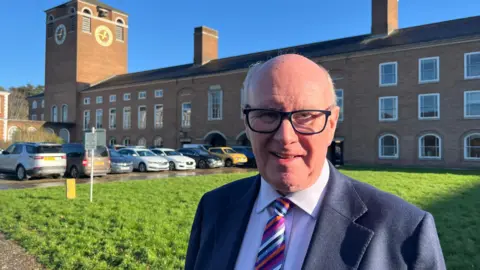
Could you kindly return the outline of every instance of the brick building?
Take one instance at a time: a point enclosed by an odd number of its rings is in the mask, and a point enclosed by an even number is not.
[[[66,137],[66,129],[70,140],[81,141],[83,130],[94,126],[106,129],[110,143],[138,145],[162,145],[174,148],[188,142],[218,145],[247,144],[241,112],[242,95],[241,86],[249,66],[254,63],[267,60],[280,54],[291,53],[301,54],[326,67],[330,72],[334,81],[342,113],[336,136],[331,148],[331,155],[337,154],[347,164],[444,167],[480,167],[480,16],[398,29],[398,0],[372,0],[372,28],[369,34],[225,58],[218,58],[218,31],[204,26],[194,29],[193,63],[134,73],[127,72],[128,14],[95,0],[74,0],[46,11],[46,61],[45,94],[29,98],[32,118],[56,123]]]

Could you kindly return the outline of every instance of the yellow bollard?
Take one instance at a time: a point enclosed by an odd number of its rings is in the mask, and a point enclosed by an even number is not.
[[[76,190],[75,179],[66,179],[66,195],[67,199],[72,199],[76,198]]]

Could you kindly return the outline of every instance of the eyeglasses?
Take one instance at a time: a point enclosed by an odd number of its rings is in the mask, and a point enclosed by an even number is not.
[[[328,117],[331,115],[331,111],[327,110],[298,110],[289,112],[285,112],[272,109],[256,109],[249,108],[242,110],[246,117],[248,127],[253,131],[259,133],[272,133],[277,131],[280,127],[284,119],[287,118],[296,132],[307,135],[317,134],[322,132],[325,129]]]

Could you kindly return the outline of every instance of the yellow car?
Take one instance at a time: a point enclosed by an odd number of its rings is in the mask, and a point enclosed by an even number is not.
[[[246,163],[247,163],[248,159],[244,154],[236,152],[236,151],[229,147],[212,147],[207,150],[211,153],[211,154],[220,157],[224,161],[225,167],[230,167],[234,165],[242,165]]]

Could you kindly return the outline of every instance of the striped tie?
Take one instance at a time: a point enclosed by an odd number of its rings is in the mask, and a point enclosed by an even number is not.
[[[255,265],[255,269],[275,269],[273,270],[281,269],[285,258],[285,220],[284,216],[286,215],[291,203],[287,198],[278,198],[275,202],[275,214],[269,220],[265,228],[260,249],[257,256],[257,260]]]

